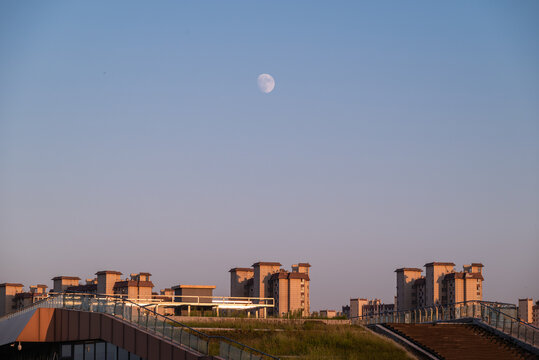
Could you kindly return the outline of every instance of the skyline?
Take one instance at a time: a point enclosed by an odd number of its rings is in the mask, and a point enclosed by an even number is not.
[[[484,299],[515,303],[521,297],[539,298],[537,253],[539,248],[539,43],[538,2],[477,1],[434,4],[429,2],[323,3],[167,3],[151,6],[142,2],[110,3],[8,2],[0,3],[0,240],[0,282],[49,283],[54,275],[72,275],[84,278],[100,270],[150,271],[159,289],[182,282],[216,285],[216,295],[228,293],[228,269],[261,261],[279,261],[287,268],[298,261],[311,262],[311,308],[338,308],[354,297],[376,297],[391,303],[395,294],[395,269],[435,261],[454,261],[458,267],[475,261],[485,264]],[[275,77],[275,89],[266,95],[258,90],[257,76],[266,73]],[[338,274],[357,284],[356,292],[333,280]]]

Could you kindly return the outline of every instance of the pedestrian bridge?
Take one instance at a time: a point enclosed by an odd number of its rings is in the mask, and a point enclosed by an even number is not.
[[[44,359],[86,360],[90,359],[137,360],[143,359],[154,360],[175,360],[244,359],[257,360],[277,358],[225,337],[208,335],[158,313],[153,309],[140,303],[116,297],[82,294],[63,293],[54,295],[23,309],[0,318],[0,359],[28,360],[37,358]]]

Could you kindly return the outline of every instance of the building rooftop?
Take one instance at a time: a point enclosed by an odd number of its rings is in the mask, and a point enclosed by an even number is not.
[[[301,279],[310,280],[309,275],[305,273],[291,272],[292,273],[288,273],[288,278],[291,279]]]
[[[398,272],[411,271],[422,272],[422,270],[418,268],[401,268],[397,269],[393,272]]]
[[[455,264],[451,262],[432,262],[424,265],[425,267],[436,266],[455,266]]]
[[[106,270],[102,270],[104,271],[99,271],[94,274],[97,275],[103,275],[107,274],[124,275],[120,272],[118,271]]]
[[[216,287],[217,286],[207,285],[175,285],[177,286],[173,286],[172,289],[184,288],[197,289],[215,289]]]
[[[118,281],[114,284],[113,288],[118,288],[134,286],[143,287],[154,287],[154,284],[150,281],[143,281],[129,280],[126,280],[122,281]]]
[[[310,267],[312,266],[308,263],[298,263],[297,265],[300,267]]]
[[[73,286],[67,288],[66,291],[71,292],[86,292],[97,291],[97,284],[87,284],[83,285]]]
[[[250,272],[254,272],[254,269],[252,268],[248,268],[236,267],[231,269],[230,268],[229,272],[241,271]]]
[[[469,278],[473,279],[473,278],[477,279],[484,280],[483,276],[479,273],[458,272],[453,272],[444,275],[444,279],[460,279]]]
[[[1,285],[0,283],[0,287],[12,286],[13,287],[22,287],[25,285],[18,283],[2,283]]]
[[[282,264],[278,262],[257,262],[252,265],[253,267],[260,266],[282,266]]]
[[[51,280],[55,281],[56,280],[82,280],[78,277],[74,276],[57,276],[51,279]]]

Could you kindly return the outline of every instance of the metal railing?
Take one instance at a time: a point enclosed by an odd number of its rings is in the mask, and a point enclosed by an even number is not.
[[[50,297],[18,311],[0,318],[0,322],[38,308],[59,308],[107,314],[126,321],[137,327],[154,334],[161,338],[187,347],[205,355],[210,355],[210,343],[218,343],[220,357],[232,360],[251,360],[274,359],[278,358],[226,337],[220,336],[208,335],[197,330],[129,300],[117,297],[85,294],[62,293]]]
[[[132,301],[139,303],[178,303],[183,304],[219,306],[220,305],[237,305],[240,307],[274,307],[274,298],[254,297],[240,297],[218,296],[192,295],[162,295],[152,295],[149,297],[139,297],[136,299],[129,299]],[[112,294],[107,296],[115,297],[124,299],[128,299],[128,294]]]
[[[352,318],[352,322],[364,325],[369,325],[389,323],[403,323],[410,324],[427,323],[449,321],[457,321],[461,319],[474,319],[483,323],[507,335],[534,347],[539,347],[539,328],[524,322],[511,315],[514,311],[514,306],[507,304],[501,304],[488,302],[474,301],[463,302],[447,305],[438,305],[410,310],[400,311],[396,311]]]

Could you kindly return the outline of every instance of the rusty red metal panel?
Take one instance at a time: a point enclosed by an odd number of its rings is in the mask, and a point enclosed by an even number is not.
[[[136,344],[135,340],[136,340],[135,336],[136,336],[135,332],[135,328],[131,326],[124,326],[124,349],[128,350],[130,352],[135,353],[136,351]]]
[[[185,359],[188,360],[199,360],[200,357],[192,353],[186,351],[185,354]]]
[[[160,359],[163,360],[171,360],[172,358],[172,345],[163,341],[161,341],[160,344]]]
[[[100,314],[96,313],[90,313],[90,338],[93,339],[99,339],[101,334],[100,329],[101,329],[100,322]]]
[[[186,358],[186,352],[183,350],[177,347],[174,347],[173,350],[172,359],[175,360],[185,360]]]
[[[75,341],[80,339],[79,334],[79,311],[68,311],[68,340],[71,341]]]
[[[61,337],[61,341],[68,341],[69,339],[69,317],[68,319],[69,311],[67,310],[61,309],[62,316],[61,317],[61,324],[62,330]]]
[[[124,345],[123,337],[124,333],[124,325],[120,322],[116,320],[112,320],[112,342],[118,346],[125,348]]]
[[[90,313],[88,312],[79,312],[79,340],[83,340],[90,339]]]
[[[148,360],[160,360],[159,347],[160,349],[160,341],[152,336],[149,336],[148,347]]]
[[[136,349],[135,354],[145,359],[148,358],[148,335],[145,333],[137,329],[136,334],[136,342],[135,340]]]
[[[100,318],[101,332],[100,330],[101,338],[102,340],[112,343],[113,339],[113,324],[112,319],[102,314],[99,314]]]
[[[61,309],[55,309],[54,314],[54,325],[55,323],[54,330],[54,337],[55,341],[61,341],[62,333],[62,321],[61,323],[62,317],[62,313]]]

